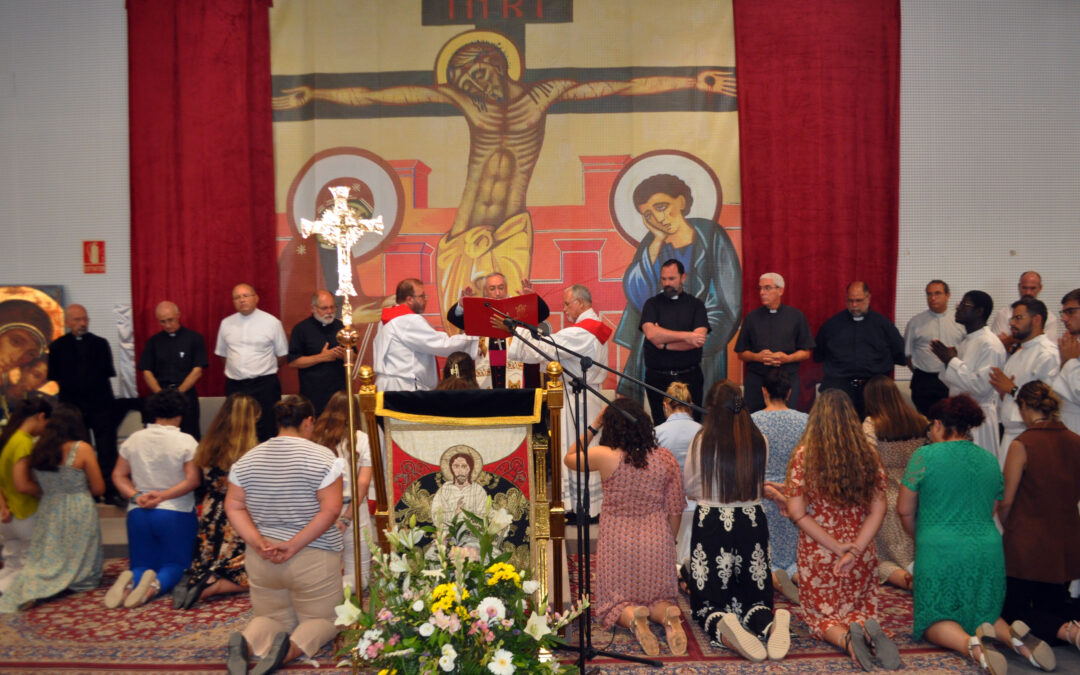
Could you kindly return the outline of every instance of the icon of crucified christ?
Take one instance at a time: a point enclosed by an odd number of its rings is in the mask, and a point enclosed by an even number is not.
[[[627,81],[597,81],[581,82],[570,79],[552,79],[529,83],[521,82],[522,66],[518,48],[505,36],[490,31],[469,31],[448,41],[436,61],[436,84],[428,86],[397,86],[376,90],[360,87],[321,89],[305,86],[287,89],[272,101],[275,110],[299,108],[316,99],[349,106],[445,103],[455,106],[466,118],[470,132],[470,152],[463,194],[451,229],[440,240],[436,255],[437,285],[441,308],[451,306],[462,288],[496,271],[504,275],[512,293],[519,293],[531,267],[532,223],[526,208],[526,191],[543,144],[547,112],[554,103],[617,96],[638,96],[693,89],[732,97],[735,93],[735,74],[718,70],[704,70],[693,77],[662,76],[633,78]]]

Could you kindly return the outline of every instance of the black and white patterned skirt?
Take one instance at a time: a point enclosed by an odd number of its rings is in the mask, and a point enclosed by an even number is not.
[[[733,613],[752,634],[763,637],[767,626],[772,622],[773,594],[766,516],[761,504],[751,506],[722,507],[698,505],[694,517],[691,534],[690,579],[690,597],[693,616],[712,639],[717,641],[716,624],[723,613]]]

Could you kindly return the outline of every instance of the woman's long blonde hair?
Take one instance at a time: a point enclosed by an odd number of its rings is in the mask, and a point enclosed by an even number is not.
[[[246,452],[257,444],[256,423],[261,415],[261,408],[254,398],[237,392],[227,397],[198,446],[194,459],[196,465],[205,469],[216,467],[223,471],[228,471],[235,462]]]
[[[347,391],[339,391],[332,396],[323,412],[316,421],[312,435],[312,441],[328,448],[336,454],[341,443],[347,437],[349,425],[348,416],[349,397]],[[359,407],[355,396],[352,401],[355,424],[360,425]]]
[[[868,506],[876,494],[878,473],[881,468],[879,455],[864,433],[854,408],[847,394],[840,390],[830,389],[819,393],[809,415],[808,422],[801,440],[806,492],[818,495],[840,506]],[[793,454],[787,470],[787,484],[791,482],[792,465],[796,455]]]

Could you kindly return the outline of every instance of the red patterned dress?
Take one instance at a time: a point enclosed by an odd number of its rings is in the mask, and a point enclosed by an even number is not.
[[[835,624],[846,628],[852,622],[864,623],[868,619],[877,618],[878,597],[877,558],[875,544],[870,543],[847,576],[838,576],[833,573],[833,567],[838,558],[830,551],[817,543],[800,529],[797,553],[797,562],[800,578],[799,588],[802,617],[814,637],[824,640],[824,633]],[[807,492],[805,498],[808,513],[839,542],[853,542],[869,512],[868,507],[854,506],[839,506],[824,499],[819,495]],[[791,479],[787,497],[804,496],[805,482],[803,460],[803,447],[798,447],[792,457]],[[884,493],[886,489],[885,471],[879,470],[876,488]]]
[[[675,604],[678,596],[676,572],[675,540],[668,519],[669,515],[681,515],[686,505],[681,474],[677,461],[668,449],[658,446],[648,456],[648,465],[641,470],[624,461],[602,484],[604,497],[598,535],[595,615],[606,629],[612,627],[626,606],[644,605],[651,608],[656,602],[665,601]]]

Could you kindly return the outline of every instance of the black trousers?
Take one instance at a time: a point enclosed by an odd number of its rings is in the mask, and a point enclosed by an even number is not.
[[[931,406],[940,400],[949,397],[949,388],[941,382],[937,374],[912,368],[912,378],[910,385],[912,401],[919,412],[923,415],[927,415]]]
[[[762,391],[764,377],[745,369],[743,389],[745,401],[751,413],[764,409],[766,405]],[[787,406],[791,409],[796,410],[800,391],[800,384],[798,371],[788,377],[791,384],[791,391],[786,401]]]
[[[84,424],[88,432],[92,434],[92,444],[97,454],[99,464],[106,486],[106,498],[118,493],[112,479],[112,474],[118,458],[117,435],[118,422],[111,399],[108,408],[98,409],[82,410]]]
[[[1005,600],[1001,615],[1009,623],[1018,620],[1024,621],[1035,635],[1051,645],[1064,643],[1058,640],[1056,636],[1061,625],[1072,620],[1080,620],[1080,607],[1070,603],[1068,585],[1027,580],[1007,576]]]
[[[276,373],[249,379],[241,380],[226,379],[225,388],[226,396],[236,393],[242,393],[253,397],[261,408],[261,414],[256,427],[257,438],[260,443],[270,439],[276,435],[277,430],[272,407],[280,400],[282,391],[280,382]]]
[[[824,391],[830,389],[839,389],[847,393],[855,408],[859,420],[864,419],[863,389],[869,378],[830,378],[826,377],[820,384],[819,391]]]
[[[693,404],[702,406],[704,382],[703,373],[699,365],[682,371],[656,370],[646,367],[645,378],[646,383],[663,391],[672,383],[677,381],[685,383],[689,389]],[[666,419],[663,408],[664,396],[646,388],[646,394],[655,426],[663,423]],[[700,414],[694,411],[693,415],[696,420],[700,422]]]

